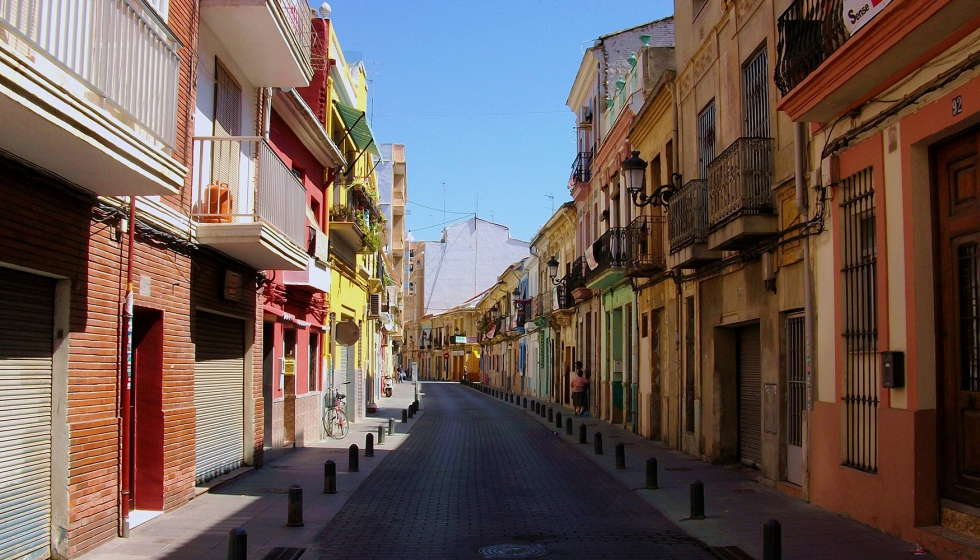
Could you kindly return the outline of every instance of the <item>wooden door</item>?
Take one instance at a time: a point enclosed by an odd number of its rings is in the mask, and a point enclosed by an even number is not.
[[[933,166],[938,203],[937,276],[939,280],[936,286],[942,318],[939,369],[937,383],[939,391],[939,420],[940,490],[943,497],[980,506],[980,191],[980,129],[974,129],[936,147],[933,151]]]

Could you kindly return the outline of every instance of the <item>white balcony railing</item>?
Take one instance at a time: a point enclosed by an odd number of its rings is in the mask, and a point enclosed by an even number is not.
[[[307,65],[310,64],[311,56],[311,41],[312,37],[311,16],[311,10],[306,0],[277,0],[286,18],[298,44],[302,58]]]
[[[194,179],[195,204],[191,213],[195,220],[202,223],[226,223],[263,222],[276,228],[303,249],[307,248],[306,189],[261,136],[250,137],[195,137],[194,141],[196,173]]]
[[[147,133],[168,147],[173,147],[175,140],[179,59],[176,42],[154,14],[134,0],[0,0],[0,29],[14,34],[14,40],[7,38],[8,43],[22,42],[14,47],[22,52],[34,51],[75,77],[93,92],[102,106],[122,113],[138,123]]]

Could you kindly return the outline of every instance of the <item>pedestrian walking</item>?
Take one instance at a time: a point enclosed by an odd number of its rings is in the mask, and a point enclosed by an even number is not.
[[[582,361],[576,361],[574,365],[576,370],[576,376],[570,381],[574,411],[577,416],[581,416],[584,412],[586,391],[590,381],[586,378],[582,369]]]
[[[399,383],[400,383],[405,380],[404,379],[404,372],[402,367],[398,365],[397,370],[397,378]]]

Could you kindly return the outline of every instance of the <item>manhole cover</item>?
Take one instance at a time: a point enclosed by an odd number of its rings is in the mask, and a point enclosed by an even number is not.
[[[501,544],[481,548],[477,551],[485,558],[490,559],[504,558],[502,559],[514,559],[537,558],[548,555],[551,551],[547,548],[538,544]]]

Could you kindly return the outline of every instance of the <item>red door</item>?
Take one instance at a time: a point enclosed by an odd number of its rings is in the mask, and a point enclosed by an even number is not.
[[[136,309],[133,319],[133,375],[131,416],[133,424],[131,432],[133,438],[131,447],[133,468],[131,485],[132,491],[131,507],[135,509],[157,511],[164,510],[164,450],[163,385],[163,315],[161,311]]]

